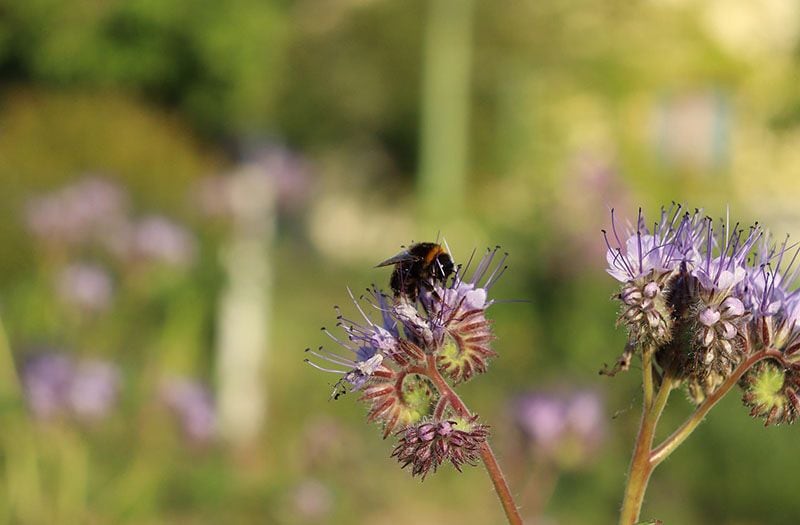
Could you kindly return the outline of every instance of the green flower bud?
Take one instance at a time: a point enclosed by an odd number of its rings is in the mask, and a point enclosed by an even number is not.
[[[793,423],[800,411],[800,398],[797,393],[799,379],[797,372],[787,369],[773,361],[765,362],[756,365],[746,374],[741,383],[744,390],[743,403],[751,408],[750,416],[764,418],[766,426],[784,423]]]

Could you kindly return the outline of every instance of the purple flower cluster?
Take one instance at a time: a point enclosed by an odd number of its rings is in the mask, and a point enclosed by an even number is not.
[[[128,210],[128,196],[119,186],[102,178],[89,176],[59,190],[33,199],[28,202],[25,211],[25,221],[30,232],[43,241],[53,244],[74,244],[100,240],[125,220]]]
[[[137,262],[152,263],[175,267],[186,267],[194,260],[196,252],[196,241],[194,237],[187,229],[168,218],[160,215],[148,215],[128,224],[119,230],[109,246],[116,255],[124,259]]]
[[[32,357],[24,362],[21,372],[23,388],[29,408],[37,419],[47,420],[70,415],[81,421],[94,421],[102,419],[108,415],[117,403],[121,380],[121,375],[117,367],[108,362],[97,360],[77,360],[64,354],[54,353],[44,353]]]
[[[605,423],[604,404],[602,398],[597,392],[589,390],[577,390],[569,392],[543,391],[535,391],[522,394],[513,401],[512,408],[513,418],[522,435],[537,453],[563,463],[574,465],[589,457],[594,450],[601,444],[605,436]]]
[[[623,284],[618,298],[622,305],[619,322],[628,328],[631,349],[643,352],[653,348],[659,366],[685,379],[691,397],[698,403],[726,379],[747,354],[756,349],[767,347],[780,351],[788,361],[797,361],[795,355],[800,346],[800,293],[795,286],[800,268],[798,248],[786,239],[778,242],[758,224],[743,229],[727,217],[717,223],[697,210],[692,213],[684,212],[678,204],[662,211],[659,219],[649,228],[640,209],[636,225],[621,232],[613,213],[611,234],[606,233],[608,273]]]
[[[172,377],[163,381],[160,390],[160,397],[167,408],[171,410],[177,419],[184,435],[190,442],[200,445],[206,444],[214,440],[217,434],[217,416],[213,396],[207,387],[196,381],[182,377]]]
[[[117,185],[105,179],[93,176],[81,179],[65,187],[31,199],[25,208],[25,221],[29,231],[46,245],[78,250],[88,245],[101,247],[125,262],[130,260],[182,267],[191,263],[195,255],[195,240],[192,234],[182,226],[167,218],[159,215],[152,215],[137,219],[131,215],[128,195]]]
[[[454,407],[448,392],[443,392],[432,376],[443,382],[447,378],[454,384],[468,380],[487,369],[489,359],[496,354],[490,347],[493,336],[485,311],[494,302],[488,298],[489,289],[503,273],[505,257],[499,257],[496,249],[488,251],[480,261],[469,279],[465,278],[470,265],[459,267],[449,279],[421,278],[417,288],[409,294],[403,293],[407,286],[390,297],[374,287],[358,300],[350,293],[360,318],[352,319],[342,314],[337,307],[337,326],[344,334],[340,337],[323,327],[323,331],[346,353],[329,351],[323,348],[306,350],[314,360],[305,359],[314,368],[339,375],[331,397],[337,398],[348,391],[362,391],[361,399],[369,405],[368,420],[383,424],[385,438],[399,427],[403,436],[394,454],[404,465],[414,463],[413,474],[423,475],[447,459],[457,467],[474,460],[474,451],[466,445],[475,445],[487,431],[473,417]],[[366,310],[375,311],[380,319],[375,320]],[[451,421],[460,421],[456,429]]]

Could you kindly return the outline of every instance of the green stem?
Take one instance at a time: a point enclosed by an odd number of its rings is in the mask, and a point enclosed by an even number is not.
[[[638,522],[640,512],[649,479],[654,467],[650,461],[650,451],[653,441],[656,427],[673,386],[673,381],[669,375],[665,375],[654,401],[648,407],[646,397],[643,402],[643,410],[641,423],[634,450],[620,516],[620,525],[633,525]]]
[[[651,345],[643,349],[642,361],[643,363],[643,405],[645,410],[647,410],[652,406],[654,391],[652,360],[654,349]]]
[[[703,402],[687,420],[660,445],[652,451],[650,461],[653,467],[657,466],[673,452],[677,447],[681,445],[702,421],[708,412],[729,391],[754,364],[766,358],[771,357],[782,360],[782,356],[778,351],[768,349],[753,354],[736,367],[729,378],[711,394]]]
[[[25,409],[23,395],[12,352],[2,319],[0,319],[0,423],[4,429],[4,435],[0,446],[5,454],[5,474],[8,493],[9,513],[11,521],[32,522],[43,522],[44,510],[41,482],[39,470],[39,453],[33,429]]]
[[[508,484],[488,441],[484,441],[479,448],[481,456],[510,525],[522,525],[523,521],[515,503]],[[436,367],[434,356],[428,356],[426,375],[431,378],[442,396],[446,397],[452,408],[462,417],[467,418],[473,416],[466,405],[457,394],[443,378]]]

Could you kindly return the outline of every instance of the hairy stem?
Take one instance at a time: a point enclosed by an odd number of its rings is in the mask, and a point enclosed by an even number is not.
[[[522,525],[523,522],[504,475],[488,442],[484,441],[479,448],[481,456],[510,525]],[[428,356],[426,375],[431,378],[439,391],[440,395],[447,398],[450,405],[460,416],[467,418],[472,416],[466,405],[457,394],[443,378],[436,367],[434,356]]]
[[[652,405],[654,393],[652,361],[654,349],[651,345],[643,349],[642,361],[643,363],[643,405],[645,410],[649,410]]]
[[[782,360],[782,355],[774,350],[767,349],[755,353],[751,355],[736,367],[729,378],[711,394],[704,401],[686,421],[661,444],[653,450],[650,460],[653,467],[657,466],[673,452],[678,446],[682,444],[703,420],[705,416],[716,404],[719,400],[727,394],[730,390],[753,365],[766,358],[771,357]]]
[[[641,422],[632,458],[619,521],[620,525],[634,525],[638,520],[647,486],[654,467],[650,460],[650,452],[655,433],[655,429],[665,406],[670,393],[673,388],[673,380],[669,375],[665,375],[655,398],[648,406],[646,395],[643,401],[643,409]],[[649,374],[652,382],[652,368],[648,361]],[[646,378],[648,374],[646,370],[644,374]]]

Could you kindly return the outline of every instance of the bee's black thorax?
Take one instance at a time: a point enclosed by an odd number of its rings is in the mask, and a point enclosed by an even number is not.
[[[390,280],[390,285],[396,297],[405,297],[412,301],[416,300],[421,288],[430,289],[436,284],[442,284],[454,272],[454,264],[452,259],[442,246],[435,243],[426,242],[412,245],[403,253],[389,260],[394,263],[395,267]]]

